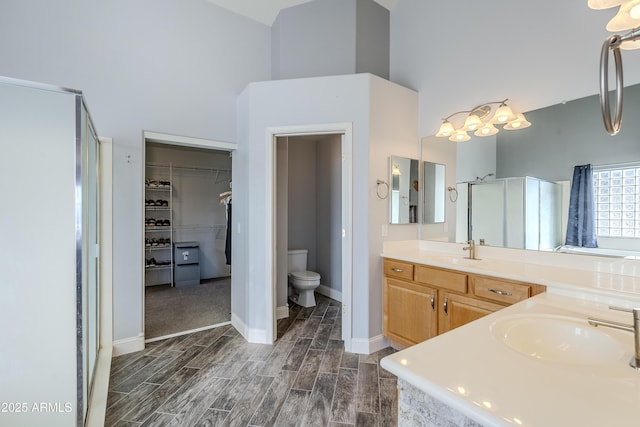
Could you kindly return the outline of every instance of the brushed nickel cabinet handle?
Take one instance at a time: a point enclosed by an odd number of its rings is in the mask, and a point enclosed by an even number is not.
[[[443,305],[443,308],[445,315],[448,315],[448,297],[445,297]]]
[[[432,294],[431,297],[431,303],[432,311],[435,311],[435,294]]]
[[[394,268],[396,267],[390,269],[393,271],[396,272],[404,272],[404,270],[399,268]]]
[[[488,291],[498,295],[505,296],[512,296],[512,294],[511,292],[503,291],[495,289],[493,289],[489,288]]]

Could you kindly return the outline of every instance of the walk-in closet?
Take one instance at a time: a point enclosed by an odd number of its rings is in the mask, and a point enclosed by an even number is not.
[[[145,339],[150,340],[209,327],[230,321],[230,284],[231,280],[230,237],[227,231],[230,221],[232,200],[231,177],[231,152],[181,146],[147,141],[145,145],[144,239],[145,255],[144,259],[145,329]]]

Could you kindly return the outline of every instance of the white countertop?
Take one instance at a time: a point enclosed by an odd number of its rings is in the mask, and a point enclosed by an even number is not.
[[[468,272],[545,285],[547,292],[524,301],[384,358],[381,363],[384,368],[421,390],[473,419],[487,426],[635,426],[640,425],[640,373],[627,365],[634,352],[632,333],[599,327],[598,331],[606,333],[619,342],[624,354],[605,364],[568,363],[535,359],[510,348],[491,330],[504,319],[514,316],[567,316],[584,322],[585,328],[594,328],[587,324],[586,317],[591,316],[631,324],[631,314],[608,310],[608,303],[630,307],[640,303],[640,262],[608,258],[483,247],[478,248],[479,261],[465,259],[461,244],[408,241],[404,242],[385,242],[383,257]]]
[[[466,253],[461,248],[465,245],[422,241],[386,242],[381,256],[395,259],[478,274],[490,275],[495,277],[538,284],[547,286],[550,293],[578,296],[583,298],[629,306],[630,301],[640,303],[640,261],[570,254],[530,251],[477,246],[478,260],[465,259]]]
[[[487,426],[598,426],[636,426],[640,424],[640,374],[627,365],[633,353],[633,341],[631,333],[609,329],[605,331],[621,343],[624,353],[614,361],[606,364],[577,364],[543,360],[527,356],[508,347],[490,330],[496,322],[509,316],[536,315],[542,314],[569,316],[586,320],[589,315],[631,324],[630,314],[613,312],[599,304],[558,295],[542,294],[384,358],[381,363],[384,368],[421,390],[458,411]]]

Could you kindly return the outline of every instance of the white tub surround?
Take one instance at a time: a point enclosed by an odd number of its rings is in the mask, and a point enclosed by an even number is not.
[[[631,314],[608,310],[609,303],[630,307],[640,302],[640,275],[637,261],[481,247],[477,248],[480,261],[464,260],[463,245],[420,241],[385,243],[383,257],[450,269],[546,285],[548,291],[382,359],[381,366],[399,377],[400,398],[399,425],[417,426],[448,422],[452,425],[521,426],[570,426],[637,425],[640,405],[640,373],[627,365],[634,352],[633,334],[608,328],[591,326],[586,322],[589,316],[630,324]],[[558,334],[566,333],[571,337],[566,346],[556,346],[553,353],[517,351],[517,341],[534,342],[535,334],[508,329],[510,325],[549,325],[538,329],[542,343],[562,341]]]

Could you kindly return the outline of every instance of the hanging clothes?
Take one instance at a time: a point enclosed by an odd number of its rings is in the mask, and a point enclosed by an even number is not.
[[[226,264],[231,266],[231,230],[232,208],[232,191],[227,191],[220,194],[220,203],[225,204],[226,208],[226,215],[227,219],[226,234],[225,250]]]
[[[230,198],[227,204],[226,203],[227,209],[227,222],[226,239],[225,248],[226,264],[231,266],[231,228],[232,208],[232,204]]]

